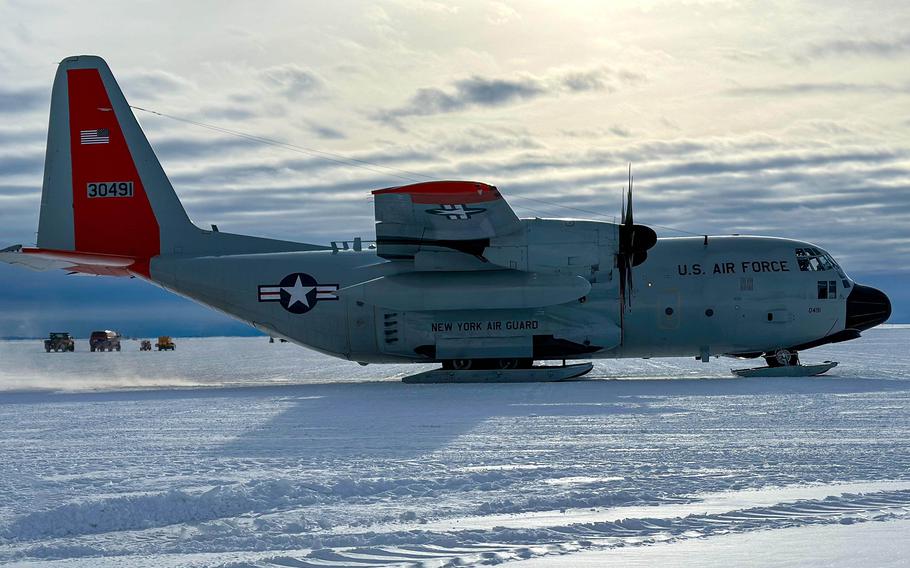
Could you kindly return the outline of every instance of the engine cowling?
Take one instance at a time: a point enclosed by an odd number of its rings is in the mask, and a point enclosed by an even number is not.
[[[484,250],[484,256],[489,262],[502,267],[531,272],[579,275],[593,283],[612,279],[613,269],[618,248],[618,226],[611,223],[555,219],[526,219],[525,230],[509,235],[492,239],[489,246]]]

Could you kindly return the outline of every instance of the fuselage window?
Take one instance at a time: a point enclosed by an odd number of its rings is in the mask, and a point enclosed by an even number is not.
[[[818,293],[817,295],[818,299],[837,299],[837,281],[817,281],[817,287]]]

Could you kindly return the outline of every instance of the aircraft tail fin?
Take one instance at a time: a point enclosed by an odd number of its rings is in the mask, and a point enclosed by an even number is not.
[[[59,64],[53,87],[37,246],[43,249],[112,255],[141,259],[148,259],[163,252],[172,252],[175,245],[199,232],[189,219],[107,64],[98,56],[68,57]]]
[[[101,57],[82,55],[65,58],[59,65],[53,86],[43,187],[36,249],[24,248],[20,251],[3,251],[0,260],[24,263],[25,253],[32,268],[70,264],[87,273],[149,276],[150,259],[159,255],[183,254],[214,255],[293,251],[326,250],[324,246],[202,230],[191,222],[108,66]]]

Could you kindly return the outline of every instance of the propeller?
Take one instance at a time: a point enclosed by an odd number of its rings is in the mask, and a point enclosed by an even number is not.
[[[632,194],[633,180],[630,163],[629,168],[629,180],[627,194],[623,204],[621,223],[619,227],[619,240],[617,254],[617,263],[620,273],[620,288],[624,303],[627,301],[630,307],[633,289],[632,268],[643,263],[647,257],[647,251],[657,243],[657,236],[655,231],[649,227],[642,225],[635,225],[633,218],[633,205]]]

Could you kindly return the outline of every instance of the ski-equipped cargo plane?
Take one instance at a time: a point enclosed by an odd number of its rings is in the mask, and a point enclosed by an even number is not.
[[[890,301],[882,291],[853,282],[827,252],[809,242],[759,236],[718,236],[659,238],[651,228],[633,222],[631,183],[621,223],[558,219],[519,219],[495,186],[473,181],[436,181],[375,190],[376,245],[326,246],[253,237],[200,229],[189,219],[105,61],[96,56],[68,57],[59,65],[53,87],[37,247],[13,246],[0,253],[0,260],[40,270],[60,268],[74,273],[141,278],[247,322],[264,332],[334,356],[362,363],[440,363],[450,376],[485,369],[487,374],[534,373],[533,361],[670,356],[765,358],[769,368],[798,367],[798,352],[817,346],[853,339],[890,317]]]

